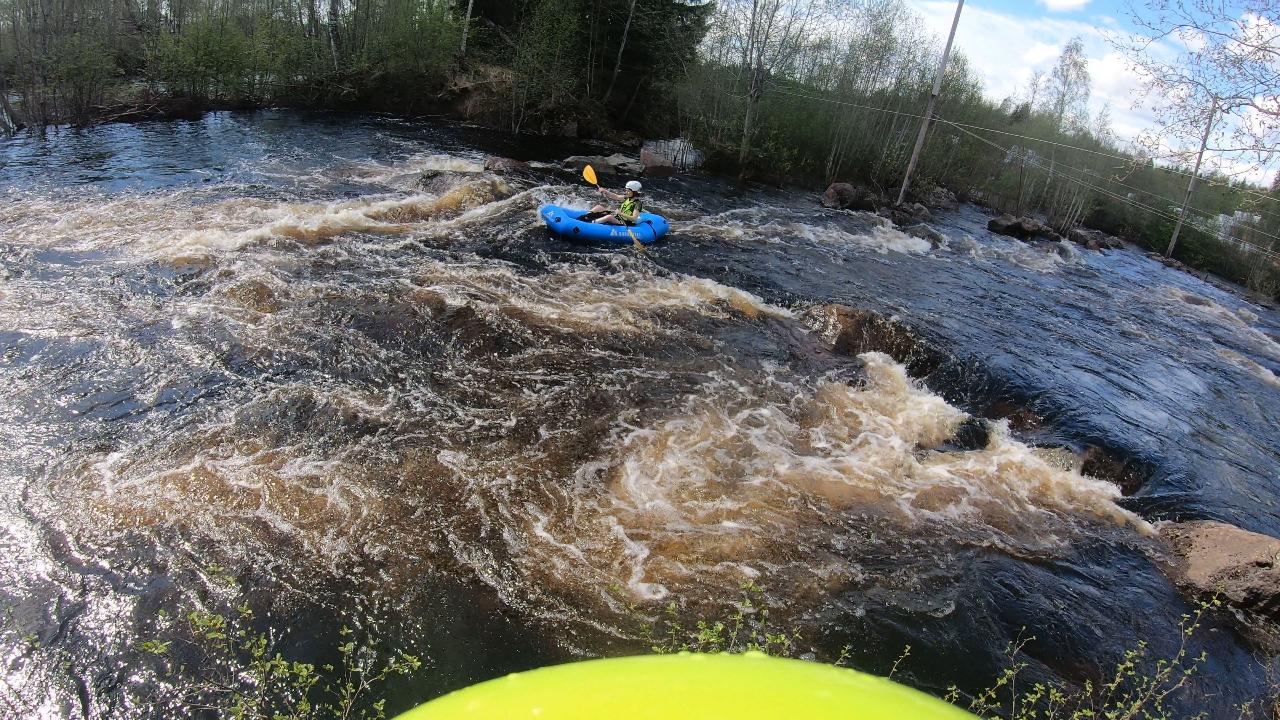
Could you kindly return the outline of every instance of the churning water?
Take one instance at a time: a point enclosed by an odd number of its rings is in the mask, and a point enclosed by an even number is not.
[[[870,216],[822,211],[811,197],[684,179],[648,182],[650,207],[674,220],[673,236],[643,253],[569,243],[547,236],[535,212],[541,202],[587,205],[591,195],[569,175],[539,170],[501,177],[482,171],[488,151],[549,162],[570,149],[528,145],[452,124],[262,112],[195,122],[106,127],[0,144],[0,499],[4,617],[2,711],[17,717],[134,717],[146,714],[146,641],[162,615],[246,599],[293,657],[321,657],[345,623],[434,660],[426,681],[393,689],[398,707],[482,678],[572,657],[642,651],[638,619],[675,601],[690,614],[721,614],[746,580],[820,653],[851,644],[856,665],[882,673],[908,642],[915,650],[903,677],[924,688],[978,687],[998,670],[1006,643],[1022,635],[1035,673],[1077,682],[1097,675],[1140,639],[1171,654],[1186,605],[1157,569],[1159,520],[1209,517],[1280,536],[1280,316],[1134,253],[1095,254],[992,237],[972,207],[940,217],[941,246],[904,234]],[[1185,701],[1211,710],[1264,693],[1266,672],[1228,628],[1212,627],[1195,641],[1213,656]],[[1062,448],[1099,448],[1139,478],[1125,498],[1114,484],[1083,475]],[[873,318],[861,344],[841,341],[849,317]]]

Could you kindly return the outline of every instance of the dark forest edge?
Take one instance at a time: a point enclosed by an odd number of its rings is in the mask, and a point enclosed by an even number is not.
[[[620,141],[638,136],[687,137],[705,151],[709,169],[758,181],[819,187],[845,180],[891,196],[904,172],[941,46],[902,0],[832,3],[819,0],[514,0],[118,0],[0,0],[0,130],[198,116],[205,109],[287,107],[448,115],[505,130]],[[1121,150],[1106,109],[1091,118],[1086,108],[1091,79],[1079,43],[1068,43],[1054,70],[998,104],[989,101],[963,55],[954,57],[945,76],[935,124],[911,190],[920,199],[938,186],[1002,212],[1040,215],[1061,233],[1082,224],[1161,252],[1167,248],[1188,169],[1164,166]],[[1262,298],[1280,298],[1280,264],[1275,260],[1280,228],[1280,181],[1261,189],[1233,178],[1210,176],[1197,191],[1175,257],[1188,265],[1244,285]]]

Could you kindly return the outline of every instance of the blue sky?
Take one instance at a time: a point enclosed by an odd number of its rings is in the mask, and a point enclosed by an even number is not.
[[[1118,18],[1124,14],[1124,3],[1116,0],[989,0],[978,4],[987,8],[1014,15],[1036,17],[1046,14],[1053,14],[1058,16],[1077,17],[1109,16]]]

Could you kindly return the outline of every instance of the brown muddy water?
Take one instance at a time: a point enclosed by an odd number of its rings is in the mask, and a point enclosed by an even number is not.
[[[1076,682],[1097,677],[1140,639],[1171,655],[1187,604],[1157,569],[1161,520],[1209,517],[1280,535],[1280,317],[1134,253],[1088,254],[1067,246],[1034,247],[988,234],[976,208],[943,214],[934,225],[948,238],[939,248],[861,215],[825,211],[802,192],[744,191],[697,177],[648,182],[651,208],[673,219],[672,237],[642,254],[550,238],[535,213],[542,202],[587,206],[591,193],[549,164],[577,148],[525,142],[447,123],[267,112],[0,140],[0,474],[3,712],[13,717],[162,717],[148,698],[181,689],[182,677],[158,681],[140,644],[165,629],[160,617],[247,601],[290,657],[323,660],[346,624],[432,660],[425,678],[391,687],[391,711],[472,682],[565,659],[644,651],[643,622],[673,601],[686,618],[727,614],[743,583],[756,583],[777,620],[802,632],[806,653],[828,658],[848,643],[857,667],[884,673],[907,643],[914,648],[899,677],[926,690],[981,687],[999,672],[1006,643],[1024,636],[1032,675]],[[1211,657],[1179,703],[1214,713],[1267,692],[1267,668],[1216,619],[1192,643]],[[841,344],[832,303],[867,310],[910,330],[911,343]],[[1140,477],[1129,495],[1054,458],[1097,446]],[[536,161],[528,174],[498,176],[482,171],[488,152]]]

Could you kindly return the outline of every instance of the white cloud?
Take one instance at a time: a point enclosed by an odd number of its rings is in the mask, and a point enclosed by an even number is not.
[[[1052,44],[1040,42],[1034,42],[1029,48],[1020,55],[1020,59],[1025,63],[1032,66],[1038,66],[1042,65],[1047,61],[1055,59],[1060,55],[1062,46],[1057,44]]]
[[[1038,3],[1051,12],[1066,12],[1078,10],[1083,8],[1089,4],[1092,0],[1038,0]]]

